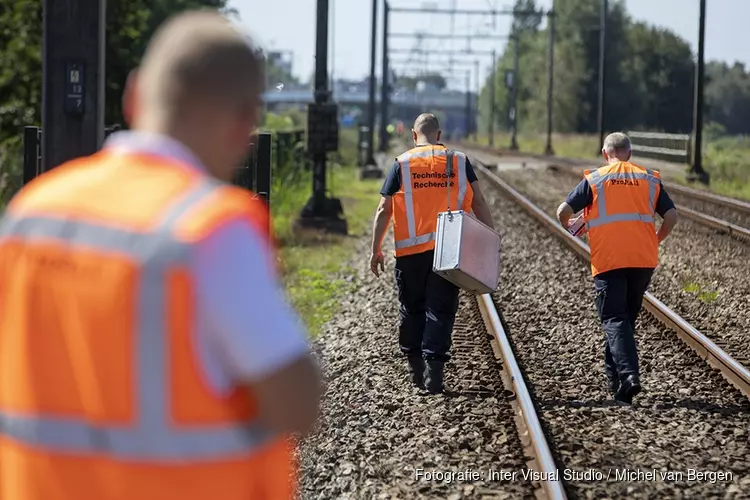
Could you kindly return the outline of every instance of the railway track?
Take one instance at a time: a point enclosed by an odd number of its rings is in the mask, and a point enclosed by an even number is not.
[[[650,293],[646,292],[644,299],[646,310],[658,319],[663,324],[676,332],[679,337],[685,342],[713,367],[717,368],[726,379],[746,396],[750,398],[750,370],[740,362],[736,360],[711,340],[670,309]],[[590,251],[588,245],[578,238],[571,235],[552,218],[517,191],[509,184],[479,164],[483,172],[493,182],[494,186],[502,190],[536,219],[565,242],[572,249],[580,256],[588,262],[590,261]]]
[[[668,181],[663,181],[664,185],[674,200],[681,214],[702,225],[736,237],[750,244],[750,203],[701,190],[688,187]],[[467,149],[489,152],[495,154],[512,154],[516,156],[547,160],[559,167],[561,171],[581,179],[585,169],[594,166],[601,166],[597,162],[587,159],[575,159],[563,157],[553,157],[516,152],[509,152],[505,150],[467,144]],[[587,165],[582,168],[581,164]]]
[[[554,414],[556,407],[568,405],[558,397],[550,398],[546,391],[560,392],[538,380],[529,387],[521,370],[534,366],[537,374],[540,370],[538,366],[515,358],[514,350],[523,353],[526,349],[517,342],[515,348],[505,330],[496,304],[503,305],[503,296],[482,295],[476,298],[487,332],[491,333],[493,350],[497,358],[502,360],[503,378],[506,389],[514,394],[513,402],[517,415],[517,425],[528,456],[534,457],[528,466],[536,471],[538,477],[552,480],[535,482],[538,497],[551,498],[583,497],[592,498],[612,494],[617,491],[632,498],[647,497],[655,493],[651,489],[610,483],[613,469],[616,477],[627,473],[634,461],[625,454],[605,464],[597,454],[571,458],[567,452],[572,440],[579,445],[588,438],[599,444],[610,442],[616,449],[620,443],[615,444],[605,430],[597,429],[584,439],[578,431],[550,424],[550,412]],[[727,425],[738,427],[732,431],[741,440],[750,429],[749,407],[745,398],[750,396],[750,371],[649,293],[645,300],[645,309],[651,314],[650,325],[660,322],[662,332],[656,335],[656,343],[663,346],[674,345],[674,340],[663,333],[665,327],[675,332],[699,357],[718,370],[725,380],[739,390],[744,401],[739,407],[724,403],[726,412],[744,411],[746,415]],[[530,217],[583,259],[589,259],[588,246],[580,240],[570,235],[545,213],[497,176],[483,167],[480,162],[478,170],[504,198],[521,207]],[[706,367],[701,370],[705,379],[702,389],[715,393],[726,393],[725,383],[710,376]],[[662,479],[670,475],[670,461],[667,460],[660,472]],[[590,480],[583,479],[582,461],[588,461]],[[739,498],[732,495],[734,485],[725,489],[726,498]],[[657,491],[664,495],[669,488],[666,480]],[[586,408],[586,403],[567,401],[579,409]],[[674,415],[667,418],[668,425],[681,425],[670,420],[680,416]],[[689,481],[674,488],[690,489]],[[682,351],[682,357],[692,358],[690,351]],[[612,410],[615,418],[629,418]],[[597,479],[609,486],[593,486]],[[656,411],[665,407],[657,403],[651,408]],[[706,492],[704,498],[712,498],[717,493]],[[644,359],[645,364],[658,364],[658,361]],[[562,480],[561,470],[566,470],[567,481]],[[545,345],[536,343],[534,347],[538,351]],[[750,476],[740,479],[750,484]],[[701,414],[690,415],[701,421]],[[590,364],[580,368],[591,370]],[[539,357],[537,352],[530,357]],[[673,481],[679,484],[682,478]],[[536,412],[541,408],[542,416]],[[653,473],[658,477],[655,466]]]
[[[690,322],[722,349],[746,366],[750,364],[750,345],[748,334],[750,330],[750,304],[746,301],[750,293],[750,279],[746,279],[746,263],[750,258],[750,249],[744,241],[703,226],[694,221],[684,220],[676,229],[661,248],[659,269],[650,286],[675,311]],[[550,215],[554,214],[557,207],[580,177],[571,180],[572,173],[565,169],[542,170],[543,163],[534,165],[530,168],[506,169],[501,162],[497,174],[522,194],[535,202]],[[485,153],[481,158],[494,164],[497,157]]]
[[[742,498],[750,486],[750,402],[683,343],[675,341],[674,333],[649,314],[641,314],[638,337],[644,389],[632,406],[615,404],[608,393],[602,369],[602,339],[591,303],[589,270],[576,261],[562,234],[554,234],[530,211],[492,181],[490,172],[477,168],[498,227],[503,228],[504,249],[501,284],[497,293],[476,297],[462,293],[453,336],[453,357],[446,368],[447,395],[421,397],[409,383],[403,358],[398,354],[394,331],[398,308],[392,273],[375,279],[366,269],[368,241],[364,243],[350,265],[358,271],[343,271],[341,277],[358,285],[342,301],[341,310],[315,341],[329,381],[320,428],[301,448],[302,498],[630,498]],[[387,237],[384,252],[390,257],[393,245]],[[478,479],[459,474],[465,472],[485,474]]]

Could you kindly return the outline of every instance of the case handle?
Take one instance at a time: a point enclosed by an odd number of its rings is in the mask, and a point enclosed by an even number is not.
[[[452,219],[451,209],[450,186],[451,182],[451,178],[453,174],[453,163],[454,153],[452,150],[448,149],[446,153],[446,163],[447,185],[447,195],[448,193],[447,202],[447,208],[448,216]]]

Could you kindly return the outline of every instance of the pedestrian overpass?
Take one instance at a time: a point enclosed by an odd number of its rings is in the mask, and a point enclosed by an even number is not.
[[[441,92],[436,90],[416,91],[399,90],[390,94],[388,113],[390,121],[402,121],[409,124],[422,112],[433,112],[442,116],[441,127],[446,137],[461,137],[467,133],[467,96],[464,92],[452,91]],[[304,88],[290,89],[282,88],[267,91],[262,96],[268,111],[275,111],[286,108],[302,109],[314,100],[313,90]],[[365,120],[369,109],[369,92],[366,86],[343,88],[337,86],[332,93],[332,98],[339,106],[341,110],[356,108],[360,111],[354,114]],[[380,89],[376,91],[376,122],[379,122]],[[477,105],[476,96],[471,94],[472,118],[476,116]],[[470,127],[475,127],[473,119]]]
[[[465,111],[467,98],[465,93],[456,91],[438,92],[424,92],[399,90],[391,94],[389,101],[390,106],[398,106],[423,109],[433,109],[437,108],[447,111]],[[313,102],[314,98],[312,89],[273,89],[263,94],[263,101],[270,107],[286,104],[305,104]],[[345,106],[367,106],[369,102],[369,92],[365,90],[334,90],[332,99],[340,105]],[[380,103],[380,91],[376,92],[376,102]],[[471,99],[473,105],[475,97],[472,93]]]

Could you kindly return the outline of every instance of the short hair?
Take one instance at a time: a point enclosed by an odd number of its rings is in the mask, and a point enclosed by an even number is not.
[[[228,106],[239,107],[251,110],[260,105],[260,96],[265,89],[264,66],[260,50],[255,46],[249,36],[243,34],[217,11],[199,10],[183,12],[172,17],[160,26],[150,41],[143,59],[140,72],[146,101],[150,105],[165,108],[170,111],[177,112],[196,98]]]
[[[413,128],[417,134],[421,134],[426,137],[433,137],[440,129],[439,121],[435,115],[431,113],[422,113],[415,120]]]
[[[625,134],[620,132],[616,132],[608,135],[604,140],[603,148],[609,156],[610,155],[621,153],[630,153],[631,149],[631,142],[629,137]]]

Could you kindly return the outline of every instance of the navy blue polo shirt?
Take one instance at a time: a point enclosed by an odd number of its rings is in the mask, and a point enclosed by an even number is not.
[[[593,203],[593,192],[589,184],[588,180],[584,178],[568,195],[565,202],[573,209],[574,213],[578,212]],[[666,212],[675,207],[673,202],[665,190],[660,180],[660,190],[656,205],[656,211],[662,219]]]
[[[401,169],[398,161],[395,161],[392,167],[387,174],[384,183],[380,192],[381,196],[392,196],[400,190],[401,186]],[[466,171],[468,184],[470,184],[478,180],[472,165],[467,156],[466,161]],[[415,147],[421,147],[425,145],[419,145]]]

